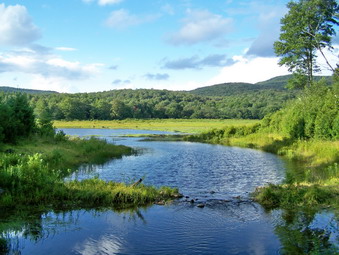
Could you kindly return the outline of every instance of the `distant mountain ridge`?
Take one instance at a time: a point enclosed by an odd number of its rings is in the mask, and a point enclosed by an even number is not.
[[[233,96],[242,94],[246,94],[256,92],[263,90],[268,90],[283,91],[287,90],[286,87],[288,81],[293,75],[285,75],[283,76],[279,76],[263,81],[254,84],[241,82],[225,83],[208,86],[201,87],[190,91],[184,91],[192,94],[202,96]],[[5,86],[0,86],[0,91],[7,92],[21,92],[31,94],[59,94],[59,92],[46,90],[36,90],[32,89],[16,88]],[[328,83],[331,83],[331,76],[316,76],[315,79],[319,80],[323,78],[327,79]],[[95,93],[100,93],[99,91]]]
[[[282,76],[278,76],[265,81],[259,82],[254,84],[250,83],[226,83],[207,86],[195,89],[187,92],[202,96],[228,96],[239,95],[244,93],[255,92],[262,90],[269,90],[282,91],[287,90],[286,86],[289,79],[292,78],[292,75],[286,75]],[[314,80],[319,80],[325,78],[331,84],[331,76],[316,76]]]
[[[7,92],[11,93],[18,92],[32,94],[57,94],[59,93],[55,91],[43,90],[27,89],[21,88],[17,88],[6,86],[0,86],[0,92]]]

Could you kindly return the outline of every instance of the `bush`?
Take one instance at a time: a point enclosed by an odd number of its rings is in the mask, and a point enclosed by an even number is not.
[[[264,119],[263,123],[263,127],[269,128],[272,131],[281,132],[293,139],[306,139],[315,138],[329,140],[334,140],[338,138],[339,128],[339,120],[338,99],[333,88],[326,87],[322,82],[318,82],[311,87],[306,89],[303,95],[296,100],[290,103],[287,107]]]

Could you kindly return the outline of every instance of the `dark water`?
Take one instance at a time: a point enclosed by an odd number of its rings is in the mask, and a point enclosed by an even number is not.
[[[161,134],[165,132],[125,130],[66,129],[67,134],[83,136],[92,135],[100,135],[109,141],[134,147],[140,151],[139,155],[127,156],[100,166],[83,166],[77,173],[70,177],[80,179],[96,176],[108,180],[131,182],[142,177],[145,183],[157,186],[166,185],[179,188],[184,195],[189,197],[177,201],[170,205],[164,206],[155,205],[150,207],[117,212],[110,210],[77,210],[65,212],[32,212],[22,218],[21,227],[7,227],[3,234],[11,245],[11,254],[150,254],[309,254],[313,252],[332,254],[336,252],[338,240],[338,223],[332,212],[290,212],[278,210],[267,212],[259,205],[251,201],[249,195],[256,187],[268,183],[279,183],[284,179],[285,165],[283,161],[274,155],[254,150],[205,144],[184,142],[144,142],[139,138],[127,138],[115,137],[122,134],[153,133]],[[205,208],[198,208],[196,203],[205,203]],[[197,199],[195,203],[190,203],[190,199]],[[8,225],[16,225],[9,221]]]

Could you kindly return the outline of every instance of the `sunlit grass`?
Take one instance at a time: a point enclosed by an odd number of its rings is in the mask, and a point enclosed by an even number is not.
[[[178,189],[166,187],[158,188],[147,186],[141,184],[137,186],[128,184],[109,182],[98,179],[90,179],[82,181],[64,181],[64,177],[68,176],[82,164],[89,163],[103,163],[109,159],[116,158],[132,153],[132,149],[124,146],[117,146],[95,138],[91,138],[86,140],[78,138],[67,138],[66,136],[64,140],[58,141],[48,138],[46,139],[36,138],[26,141],[22,141],[17,145],[6,145],[1,149],[4,151],[11,149],[10,153],[0,153],[0,208],[11,208],[31,206],[46,206],[54,208],[61,208],[86,207],[86,208],[107,206],[123,208],[124,207],[144,205],[153,202],[161,200],[167,200],[179,195]]]
[[[99,121],[95,120],[91,121],[54,121],[54,126],[57,128],[96,128],[119,129],[127,129],[150,130],[168,131],[173,132],[194,133],[198,133],[212,129],[217,128],[223,128],[227,126],[243,126],[250,125],[260,122],[257,120],[229,119],[222,120],[218,119],[146,119],[148,120],[140,119],[127,119],[125,120]]]
[[[276,185],[271,184],[267,186],[257,189],[254,193],[255,200],[260,203],[264,206],[268,208],[273,208],[278,207],[289,208],[297,206],[302,207],[320,207],[318,206],[327,207],[331,207],[335,210],[339,211],[339,188],[338,184],[339,178],[336,178],[335,184],[327,183],[323,184],[309,183],[292,184]]]
[[[167,200],[176,196],[179,194],[178,190],[164,187],[158,188],[151,186],[146,186],[142,184],[135,186],[122,183],[118,183],[110,181],[108,182],[96,178],[80,181],[72,181],[66,183],[67,193],[70,197],[70,202],[85,206],[119,206],[144,205],[156,201]]]
[[[3,151],[10,149],[14,150],[17,154],[32,155],[38,153],[43,155],[43,159],[47,161],[52,166],[58,168],[73,168],[86,163],[103,163],[109,159],[115,158],[119,158],[123,155],[130,154],[132,153],[132,149],[126,146],[110,144],[103,140],[94,138],[86,139],[81,139],[77,137],[70,137],[61,141],[56,141],[50,138],[41,139],[41,138],[34,137],[27,140],[23,140],[15,145],[6,144],[8,145],[3,145]]]

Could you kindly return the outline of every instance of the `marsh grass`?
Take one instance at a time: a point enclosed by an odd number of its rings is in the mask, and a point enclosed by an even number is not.
[[[11,146],[12,153],[4,153],[0,154],[0,208],[10,208],[24,206],[51,206],[52,208],[63,207],[81,206],[85,207],[104,206],[114,206],[121,207],[141,205],[159,200],[166,200],[178,193],[177,189],[165,188],[158,188],[141,185],[134,187],[124,184],[111,182],[107,182],[97,179],[92,179],[81,181],[64,181],[64,178],[73,172],[80,164],[89,163],[103,163],[109,159],[119,157],[133,153],[132,149],[124,146],[117,146],[95,138],[91,138],[87,140],[77,138],[67,139],[56,142],[35,138],[32,142],[24,141],[15,146]]]
[[[175,197],[179,194],[178,190],[166,187],[162,187],[158,188],[141,184],[137,186],[134,186],[122,183],[110,182],[112,181],[107,182],[96,178],[90,179],[79,181],[66,182],[67,194],[71,198],[67,201],[83,206],[104,206],[121,207],[128,206],[145,205],[157,201],[168,200]]]
[[[98,139],[94,137],[90,137],[89,139],[82,139],[78,137],[69,137],[60,141],[57,141],[52,138],[42,138],[34,137],[30,139],[22,141],[16,145],[4,145],[4,146],[2,151],[13,150],[18,154],[27,155],[32,155],[36,153],[41,154],[43,159],[48,163],[50,167],[54,167],[60,169],[75,168],[82,164],[90,163],[97,164],[101,164],[112,158],[120,158],[124,155],[127,155],[133,153],[132,149],[126,146],[109,144],[104,140]]]
[[[90,121],[54,121],[54,126],[57,128],[96,128],[119,129],[127,129],[150,130],[168,131],[172,132],[193,133],[199,133],[210,130],[216,128],[223,128],[227,126],[245,126],[260,122],[257,120],[233,119],[227,119],[223,120],[217,119],[126,119],[124,120],[100,121],[96,120]]]
[[[289,184],[277,185],[271,184],[266,187],[259,188],[253,193],[255,200],[265,207],[269,209],[279,207],[286,208],[297,207],[331,207],[338,212],[339,208],[339,192],[338,183],[331,183],[331,180],[328,184],[301,183],[299,184]]]

